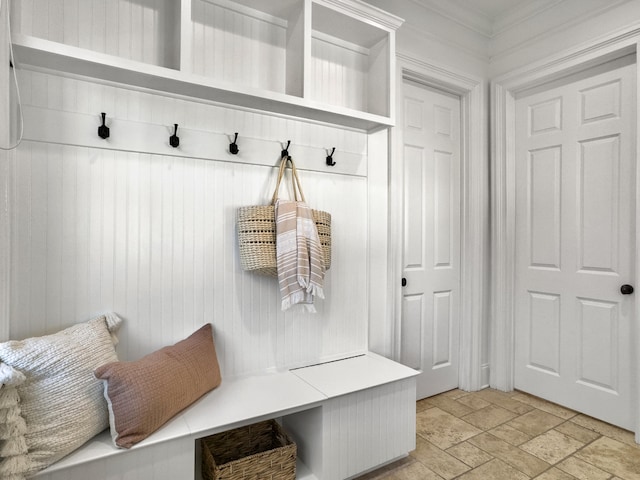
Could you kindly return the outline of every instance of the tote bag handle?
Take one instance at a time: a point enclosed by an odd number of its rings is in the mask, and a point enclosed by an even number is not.
[[[301,201],[306,203],[306,201],[303,193],[295,164],[290,156],[283,156],[280,163],[279,171],[277,181],[270,205],[274,205],[278,197],[280,185],[286,170],[287,163],[291,164],[292,177],[291,180],[294,197],[294,201]]]

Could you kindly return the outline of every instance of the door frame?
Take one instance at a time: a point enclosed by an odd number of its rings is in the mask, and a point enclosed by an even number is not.
[[[515,272],[516,268],[515,219],[516,206],[515,181],[515,99],[518,92],[630,54],[636,55],[636,73],[638,73],[638,53],[640,49],[640,27],[633,27],[588,43],[526,66],[496,78],[491,85],[491,165],[492,175],[491,190],[492,206],[491,324],[490,387],[510,392],[514,387],[515,356]],[[631,327],[636,347],[632,353],[632,401],[635,406],[636,441],[640,443],[640,368],[637,367],[640,353],[640,326],[635,318]],[[640,279],[640,222],[636,224],[636,250],[634,270],[636,280]],[[636,218],[640,210],[640,164],[636,170]],[[636,106],[636,137],[640,126],[640,100]],[[640,295],[635,296],[636,319],[640,311]],[[636,141],[636,158],[640,158],[640,141]]]
[[[402,130],[399,126],[402,114],[403,82],[409,80],[441,91],[459,96],[461,100],[461,229],[460,342],[459,365],[459,388],[472,391],[488,386],[488,365],[483,363],[483,335],[488,304],[487,278],[489,203],[489,170],[486,139],[488,138],[486,124],[486,82],[482,79],[455,72],[399,53],[397,57],[397,100],[396,127],[391,131],[391,161],[389,166],[390,184],[390,204],[389,231],[393,232],[389,239],[389,262],[394,318],[393,357],[399,361],[402,323],[402,296],[401,292],[402,264],[403,228],[403,181]]]

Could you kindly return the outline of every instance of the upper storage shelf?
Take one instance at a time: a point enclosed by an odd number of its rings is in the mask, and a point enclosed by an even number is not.
[[[366,129],[394,124],[394,111],[392,89],[394,74],[395,32],[403,20],[357,0],[95,0],[12,0],[12,24],[16,33],[13,40],[17,63],[75,75],[80,75],[235,105]]]

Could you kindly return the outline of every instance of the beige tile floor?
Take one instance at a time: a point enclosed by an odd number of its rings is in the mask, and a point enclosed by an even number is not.
[[[417,448],[406,458],[359,478],[359,480],[525,480],[534,478],[544,480],[640,480],[640,447],[636,445],[632,433],[521,392],[506,393],[490,389],[477,392],[454,390],[417,402]]]

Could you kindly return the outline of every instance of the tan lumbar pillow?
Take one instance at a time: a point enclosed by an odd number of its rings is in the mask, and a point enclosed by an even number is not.
[[[122,321],[114,314],[106,314],[83,323],[76,324],[55,334],[0,343],[0,393],[0,401],[8,405],[4,417],[0,414],[0,436],[4,442],[1,447],[7,454],[0,463],[0,478],[22,475],[28,476],[48,466],[65,456],[108,427],[108,412],[102,385],[93,375],[94,369],[107,362],[117,361],[114,345],[118,342],[115,334]],[[19,409],[9,404],[19,397]],[[23,432],[25,443],[19,438]]]
[[[96,369],[95,376],[104,381],[104,394],[109,406],[109,417],[112,439],[117,447],[129,448],[147,437],[185,408],[222,382],[213,339],[212,326],[207,324],[185,339],[172,346],[165,347],[146,356],[137,361],[109,363]]]

